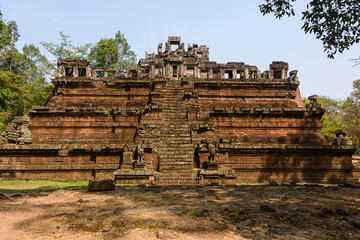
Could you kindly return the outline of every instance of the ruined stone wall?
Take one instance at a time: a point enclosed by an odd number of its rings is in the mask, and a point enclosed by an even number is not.
[[[321,132],[321,117],[325,112],[317,102],[317,95],[311,96],[309,105],[303,106],[296,69],[288,73],[288,63],[275,61],[262,73],[255,67],[239,62],[220,64],[209,61],[209,52],[206,46],[190,45],[186,51],[180,37],[170,37],[163,50],[160,44],[157,54],[146,54],[146,58],[140,60],[137,70],[123,70],[90,67],[88,61],[72,59],[58,59],[58,76],[53,81],[55,87],[45,106],[32,107],[27,117],[15,119],[1,136],[0,144],[0,178],[70,180],[96,178],[113,178],[114,170],[116,181],[125,183],[134,182],[145,183],[150,175],[163,176],[202,177],[206,183],[215,182],[223,183],[277,181],[350,182],[352,178],[351,156],[354,149],[344,135],[334,147],[327,143]],[[171,50],[171,45],[177,45],[177,50]]]

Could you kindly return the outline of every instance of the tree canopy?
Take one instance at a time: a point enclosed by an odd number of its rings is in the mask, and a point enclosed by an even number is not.
[[[0,115],[0,133],[6,127],[7,123],[11,121],[15,116],[20,116],[26,113],[34,105],[40,105],[44,104],[50,93],[53,87],[46,79],[56,71],[56,63],[48,60],[34,44],[25,44],[21,50],[18,50],[15,45],[20,37],[17,25],[15,21],[4,21],[0,12]],[[119,30],[115,35],[115,38],[106,38],[102,39],[94,45],[89,42],[79,46],[73,44],[70,36],[60,32],[60,39],[59,43],[49,42],[42,41],[40,44],[56,58],[70,58],[91,59],[92,64],[98,66],[111,66],[126,69],[131,68],[136,66],[136,57],[133,51],[130,50],[130,46],[124,36]]]
[[[334,56],[337,52],[341,53],[345,50],[347,50],[353,45],[360,42],[360,0],[311,0],[307,5],[306,11],[302,12],[302,19],[304,22],[302,29],[307,33],[314,34],[316,38],[321,40],[324,46],[324,50],[327,54],[328,58],[334,58]],[[263,15],[273,13],[276,18],[281,18],[284,16],[294,16],[295,14],[293,4],[291,4],[297,0],[265,0],[265,3],[259,6],[260,10]],[[355,61],[359,61],[359,59],[354,59]]]
[[[91,60],[92,65],[97,66],[105,66],[119,68],[123,69],[127,69],[136,67],[136,56],[134,52],[130,50],[130,46],[127,41],[123,34],[119,31],[115,34],[115,38],[105,38],[101,39],[92,47],[89,55],[89,59]]]
[[[56,58],[69,58],[90,59],[91,65],[99,67],[112,67],[124,69],[128,69],[136,67],[136,56],[134,52],[130,50],[130,46],[127,41],[123,34],[118,30],[114,38],[105,38],[101,39],[95,44],[88,43],[78,46],[73,45],[72,41],[70,36],[60,32],[60,43],[48,42],[42,41],[41,45],[47,50]]]
[[[39,48],[32,44],[26,45],[22,48],[22,53],[15,46],[16,41],[19,39],[20,35],[15,21],[9,21],[7,22],[0,19],[2,26],[0,46],[0,131],[2,131],[8,122],[11,121],[14,116],[20,116],[24,114],[34,105],[42,105],[45,101],[52,89],[52,85],[46,81],[46,76],[53,70],[53,65],[49,62],[45,56],[41,54]]]
[[[65,34],[61,31],[59,32],[60,36],[60,43],[57,44],[53,42],[48,42],[42,41],[41,44],[42,46],[57,58],[73,58],[86,59],[88,56],[88,52],[92,44],[88,43],[78,46],[74,46],[70,37],[70,36]]]

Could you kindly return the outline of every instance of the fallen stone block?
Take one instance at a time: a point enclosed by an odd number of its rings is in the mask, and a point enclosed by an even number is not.
[[[114,190],[115,188],[115,181],[111,179],[90,179],[88,185],[88,191],[99,191]]]

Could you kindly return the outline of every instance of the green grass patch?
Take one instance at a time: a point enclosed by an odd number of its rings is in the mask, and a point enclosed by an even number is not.
[[[16,193],[35,192],[48,191],[52,191],[60,189],[66,189],[78,187],[85,187],[88,185],[88,181],[68,181],[70,182],[55,181],[41,180],[37,181],[15,180],[3,180],[1,181],[0,182],[0,193]]]

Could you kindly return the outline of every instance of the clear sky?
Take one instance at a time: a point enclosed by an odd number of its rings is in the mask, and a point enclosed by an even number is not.
[[[301,29],[301,11],[305,9],[308,1],[298,0],[296,4],[296,16],[291,18],[275,19],[272,15],[264,16],[259,12],[258,6],[264,0],[207,0],[157,1],[141,0],[123,1],[65,0],[59,1],[37,0],[1,0],[0,5],[4,20],[16,20],[19,30],[20,38],[17,44],[18,48],[31,43],[40,46],[39,42],[44,41],[59,42],[59,30],[71,36],[75,45],[87,43],[94,43],[104,37],[113,37],[119,29],[125,36],[139,59],[145,57],[145,51],[150,53],[155,51],[159,42],[166,42],[168,36],[181,36],[184,43],[195,43],[208,46],[210,50],[210,60],[222,63],[237,61],[256,66],[262,71],[267,70],[271,61],[285,61],[289,63],[289,70],[299,70],[300,89],[303,97],[315,94],[329,96],[333,98],[346,98],[352,90],[352,82],[360,78],[360,66],[355,67],[348,59],[360,57],[360,45],[353,46],[348,52],[336,55],[335,59],[328,59],[323,51],[322,43],[316,39],[314,35],[306,34]],[[42,53],[54,60],[41,46]]]

